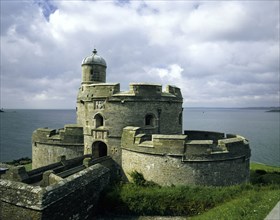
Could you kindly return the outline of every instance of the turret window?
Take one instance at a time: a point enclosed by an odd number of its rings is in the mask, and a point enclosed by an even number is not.
[[[145,117],[145,126],[149,126],[154,127],[155,125],[155,116],[152,114],[147,114]]]
[[[102,115],[100,114],[98,114],[94,116],[95,123],[96,127],[95,125],[96,128],[100,127],[104,125],[104,119]]]

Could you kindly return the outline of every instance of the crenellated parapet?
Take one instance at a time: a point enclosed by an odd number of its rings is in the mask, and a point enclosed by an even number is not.
[[[67,155],[67,158],[71,159],[72,158],[78,157],[83,155],[84,144],[84,140],[83,127],[75,124],[69,124],[64,126],[64,128],[56,130],[57,129],[41,128],[34,131],[32,135],[32,156],[33,160],[32,167],[36,168],[47,165],[53,163],[58,162],[58,158],[64,155]]]
[[[134,99],[138,100],[139,98],[149,100],[159,99],[170,100],[183,100],[180,88],[174,86],[168,85],[167,86],[165,91],[162,91],[162,85],[158,84],[136,83],[130,83],[128,91],[120,91],[120,83],[97,83],[95,84],[85,84],[80,87],[77,99],[77,103],[91,102],[97,99],[106,99],[110,101],[123,100],[129,100]]]
[[[204,131],[185,131],[183,135],[174,135],[152,134],[154,135],[145,134],[143,129],[136,127],[127,127],[123,129],[121,145],[123,149],[127,149],[132,151],[145,153],[148,154],[153,154],[175,156],[180,156],[184,160],[203,160],[228,159],[240,156],[241,157],[250,157],[250,150],[248,141],[244,137],[237,135],[230,135],[228,136],[223,133]]]
[[[200,184],[201,185],[230,185],[242,183],[248,181],[249,175],[249,167],[250,149],[248,141],[244,137],[237,135],[227,135],[223,133],[204,131],[185,131],[183,135],[163,135],[155,134],[151,135],[147,134],[140,127],[125,127],[123,131],[121,146],[122,148],[122,167],[128,179],[130,173],[135,170],[142,173],[146,179],[154,181],[162,185]]]
[[[75,144],[83,144],[83,127],[79,126],[75,124],[68,124],[64,126],[64,128],[56,130],[56,129],[43,128],[39,128],[34,131],[32,137],[32,143],[36,143],[60,144],[62,145],[65,144],[70,144],[68,143]]]
[[[96,84],[89,84],[83,85],[80,87],[77,99],[77,102],[81,102],[79,103],[86,102],[90,102],[94,99],[106,98],[110,97],[115,94],[118,94],[120,91],[120,84],[118,83],[100,83]]]
[[[149,154],[167,155],[183,155],[185,148],[185,144],[187,140],[187,135],[173,135],[153,134],[151,135],[143,133],[145,131],[138,127],[127,127],[123,129],[121,145],[123,149],[131,150],[137,152],[141,152]]]

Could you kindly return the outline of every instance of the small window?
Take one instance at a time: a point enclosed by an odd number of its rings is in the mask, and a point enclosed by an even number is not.
[[[145,125],[148,126],[155,126],[155,119],[154,115],[150,114],[148,114],[147,116],[146,114],[145,121]]]
[[[97,114],[96,116],[95,114],[94,120],[95,118],[95,122],[96,128],[97,128],[104,125],[104,120],[102,115],[101,114]]]

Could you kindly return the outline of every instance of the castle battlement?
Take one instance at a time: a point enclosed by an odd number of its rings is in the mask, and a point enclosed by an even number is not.
[[[59,161],[59,157],[63,155],[67,155],[67,158],[71,159],[83,155],[84,144],[84,140],[83,127],[76,124],[67,124],[62,128],[57,130],[55,129],[44,128],[40,128],[34,131],[32,135],[32,146],[33,164],[32,162],[33,169],[45,165],[54,163]]]
[[[204,131],[197,131],[197,135],[194,131],[185,131],[185,134],[191,134],[190,137],[187,135],[174,135],[152,134],[154,135],[145,134],[143,129],[136,127],[130,127],[123,128],[121,147],[124,149],[140,152],[148,154],[169,155],[180,156],[186,159],[192,160],[193,159],[206,160],[220,158],[229,159],[233,157],[239,156],[250,157],[250,151],[248,141],[244,137],[236,135],[235,136],[231,134],[229,138],[224,133]],[[198,137],[198,140],[193,140],[194,137]]]
[[[106,98],[111,96],[115,94],[120,92],[120,84],[118,83],[98,83],[94,84],[86,84],[81,86],[78,96],[77,100],[78,102],[85,101],[92,101],[92,99],[101,98]]]
[[[40,128],[36,129],[33,133],[32,138],[32,142],[37,143],[62,144],[75,143],[79,144],[83,144],[83,127],[75,124],[68,124],[64,126],[65,127],[60,129]]]
[[[237,135],[227,135],[223,133],[204,131],[185,131],[183,135],[146,134],[144,130],[139,127],[132,127],[130,126],[123,129],[121,145],[122,151],[122,167],[127,177],[130,178],[128,174],[135,170],[142,173],[147,180],[151,180],[161,185],[184,184],[217,185],[230,185],[248,181],[249,173],[249,166],[250,150],[248,142],[244,137]]]
[[[135,97],[147,98],[151,100],[154,99],[166,98],[170,98],[182,100],[182,96],[180,88],[175,86],[167,85],[165,91],[162,91],[162,85],[158,84],[138,83],[129,83],[129,91],[120,91],[120,83],[96,83],[94,84],[83,84],[80,88],[77,100],[77,102],[90,102],[95,99],[107,99],[110,101],[115,101],[114,97],[115,98],[127,98],[131,97],[131,98]]]

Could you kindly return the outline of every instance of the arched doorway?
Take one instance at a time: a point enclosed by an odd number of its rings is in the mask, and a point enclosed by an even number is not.
[[[92,154],[94,158],[103,157],[103,156],[107,156],[107,146],[104,142],[100,141],[97,141],[93,143],[92,146]]]

